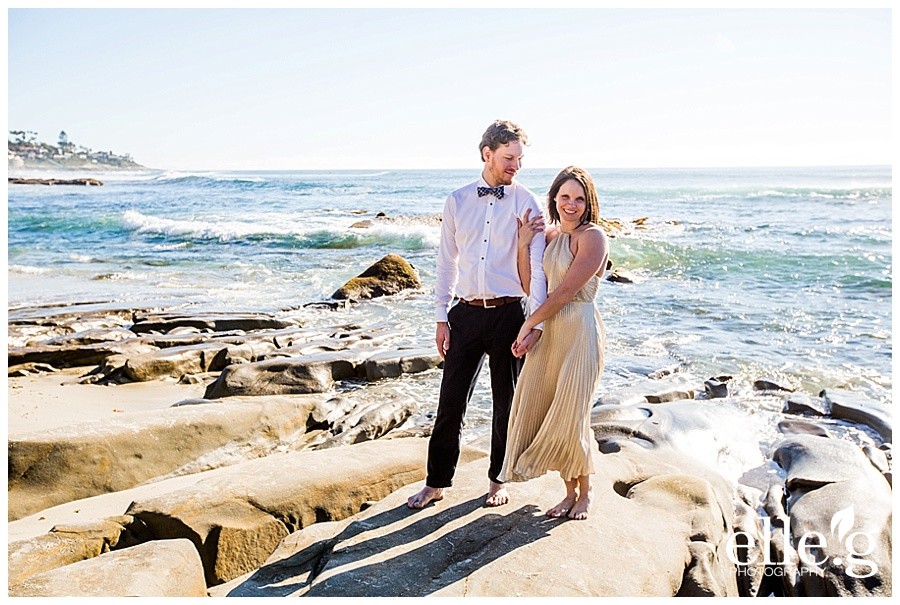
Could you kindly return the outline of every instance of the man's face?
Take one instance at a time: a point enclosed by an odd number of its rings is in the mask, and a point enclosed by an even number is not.
[[[500,146],[496,150],[492,150],[488,147],[483,147],[483,156],[485,160],[484,177],[489,186],[508,185],[512,184],[514,178],[521,167],[521,161],[524,155],[522,144],[516,140]]]

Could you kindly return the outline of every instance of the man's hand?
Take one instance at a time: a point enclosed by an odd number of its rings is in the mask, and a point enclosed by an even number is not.
[[[528,333],[523,336],[520,334],[521,338],[519,338],[512,344],[512,352],[515,357],[522,357],[534,347],[542,336],[542,330],[536,329],[531,329]]]
[[[445,357],[450,345],[450,330],[448,322],[437,322],[436,333],[435,340],[438,352],[442,359]]]

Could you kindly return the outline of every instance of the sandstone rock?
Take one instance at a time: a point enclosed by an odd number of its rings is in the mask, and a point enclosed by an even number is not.
[[[333,540],[347,525],[353,517],[339,521],[320,522],[293,533],[286,537],[260,568],[229,581],[209,589],[209,595],[213,597],[256,597],[287,596],[296,591],[298,584],[307,584],[310,576]]]
[[[115,419],[28,434],[10,440],[8,444],[8,476],[9,520],[16,519],[57,504],[99,494],[122,490],[146,481],[174,474],[196,472],[267,454],[296,440],[305,433],[310,415],[320,398],[313,396],[291,397],[283,396],[175,407],[164,410],[123,414]]]
[[[228,366],[222,372],[219,378],[207,388],[204,398],[211,399],[239,395],[252,396],[286,394],[318,393],[330,390],[336,380],[359,377],[358,367],[366,358],[355,352],[336,352],[298,357],[275,358],[259,362]]]
[[[8,350],[8,362],[10,366],[32,362],[46,363],[57,368],[63,368],[98,365],[108,356],[117,354],[128,355],[135,355],[155,351],[156,348],[136,340],[104,342],[86,345],[66,345],[62,346],[46,345],[38,345],[27,347],[13,347]]]
[[[424,477],[427,444],[426,440],[409,439],[369,442],[342,448],[271,455],[265,458],[244,462],[222,470],[212,480],[199,482],[192,487],[149,500],[135,502],[127,512],[144,522],[156,539],[187,537],[194,542],[201,554],[209,584],[213,585],[233,579],[258,567],[271,555],[277,545],[274,536],[287,534],[317,522],[340,520],[359,512],[363,503],[383,498],[400,487]],[[467,450],[462,459],[468,460],[484,454]],[[251,524],[246,521],[251,508],[256,510]]]
[[[432,349],[418,349],[414,350],[406,350],[388,351],[370,356],[365,362],[366,380],[374,381],[386,378],[395,378],[407,373],[416,373],[442,366],[442,357]]]
[[[332,430],[335,435],[316,445],[316,449],[323,449],[362,442],[376,439],[384,435],[394,428],[403,424],[417,408],[416,401],[398,395],[395,399],[388,401],[379,401],[366,405],[360,406],[338,422]]]
[[[319,557],[310,574],[308,561],[295,567],[296,575],[292,575],[286,551],[277,562],[263,567],[243,584],[232,589],[232,594],[266,594],[260,582],[270,574],[281,579],[274,594],[321,596],[675,596],[684,585],[702,585],[719,595],[737,595],[733,567],[714,562],[717,571],[708,577],[691,566],[691,528],[696,522],[697,536],[713,534],[716,541],[725,534],[726,522],[717,503],[708,508],[709,486],[699,479],[689,478],[697,487],[689,498],[681,480],[671,479],[668,484],[678,486],[674,492],[663,486],[660,493],[645,478],[634,474],[635,467],[624,452],[597,460],[598,468],[607,469],[595,478],[593,513],[586,521],[553,520],[542,513],[563,496],[562,484],[554,473],[511,487],[512,505],[484,508],[486,460],[459,466],[453,487],[441,501],[416,512],[406,507],[406,498],[422,486],[418,484],[393,494],[357,516],[329,542],[324,552],[302,543],[304,556]],[[625,498],[615,485],[648,483]],[[668,494],[670,505],[662,502],[661,494]]]
[[[21,377],[35,374],[56,372],[58,370],[51,365],[44,363],[31,362],[8,367],[8,377]]]
[[[126,516],[89,524],[54,527],[50,532],[31,539],[11,542],[8,546],[8,580],[10,585],[16,584],[36,574],[98,556],[118,545],[132,519]]]
[[[134,333],[124,328],[118,327],[110,328],[93,328],[73,333],[55,337],[45,340],[40,344],[47,345],[85,345],[109,342],[128,340],[135,337]]]
[[[158,597],[205,597],[207,593],[200,559],[192,542],[183,540],[156,541],[109,553],[90,559],[34,575],[15,585],[10,586],[9,596],[72,597],[125,597],[129,596]]]
[[[143,382],[165,377],[179,377],[184,374],[204,372],[209,369],[209,362],[220,350],[222,346],[212,343],[206,343],[181,347],[174,347],[134,356],[128,356],[123,367],[125,376],[130,380],[137,382]]]
[[[407,261],[397,254],[388,254],[358,276],[350,280],[331,295],[334,299],[352,299],[357,300],[395,294],[405,289],[417,289],[423,287],[415,270]]]

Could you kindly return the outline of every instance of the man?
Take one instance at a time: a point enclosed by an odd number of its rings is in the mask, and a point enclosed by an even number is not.
[[[444,361],[444,367],[437,414],[429,443],[426,486],[407,501],[410,508],[422,508],[430,502],[442,499],[444,489],[451,486],[459,456],[463,418],[485,356],[489,357],[493,411],[488,493],[485,505],[498,506],[508,502],[510,496],[498,478],[504,457],[510,408],[522,360],[512,354],[511,347],[524,320],[522,301],[525,294],[517,269],[517,221],[529,210],[532,217],[542,214],[537,199],[532,192],[515,181],[527,142],[527,134],[513,122],[496,120],[484,133],[479,148],[484,167],[480,179],[451,193],[444,205],[435,290],[436,310],[436,346]],[[544,237],[534,237],[529,250],[531,271],[530,302],[532,312],[546,299],[546,286],[542,263]],[[534,340],[525,344],[528,349],[536,343],[541,332],[534,332]],[[459,303],[450,308],[454,293]]]

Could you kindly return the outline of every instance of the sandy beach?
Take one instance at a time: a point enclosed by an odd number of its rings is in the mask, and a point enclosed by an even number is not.
[[[8,437],[15,437],[21,434],[107,419],[125,412],[146,411],[166,408],[181,400],[203,396],[203,385],[186,385],[175,382],[159,381],[113,385],[79,384],[79,380],[86,372],[87,368],[67,368],[54,373],[8,378]]]

